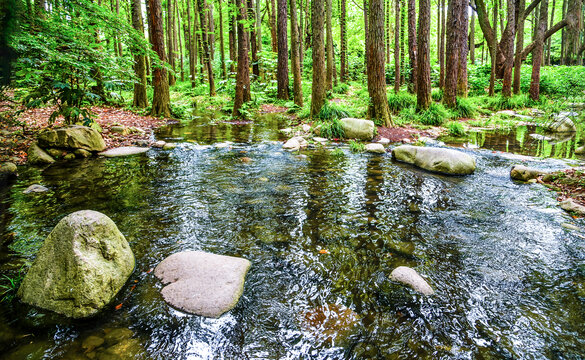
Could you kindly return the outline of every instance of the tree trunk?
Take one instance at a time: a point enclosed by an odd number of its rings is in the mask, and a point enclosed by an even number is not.
[[[394,92],[397,93],[400,91],[400,85],[401,81],[400,76],[400,20],[401,16],[400,7],[400,0],[395,0],[395,16],[394,39],[394,71],[395,75],[394,88]],[[374,24],[370,23],[370,28],[372,28]],[[370,47],[368,51],[373,51]],[[370,37],[373,35],[370,31]],[[372,9],[370,7],[370,12]],[[370,67],[370,64],[367,65]]]
[[[121,40],[120,42],[118,38],[117,44],[118,48],[118,56],[122,57],[123,56],[122,49],[122,45]],[[120,17],[120,4],[119,0],[116,0],[116,11],[117,17]]]
[[[512,71],[514,59],[514,42],[516,30],[516,0],[508,0],[507,11],[507,24],[502,36],[502,40],[500,44],[504,57],[504,60],[502,64],[503,70],[502,94],[506,97],[510,97],[512,93]]]
[[[167,38],[168,58],[168,62],[172,70],[168,77],[169,85],[171,86],[175,85],[176,81],[175,72],[176,69],[175,64],[175,51],[173,38],[174,28],[174,9],[172,0],[167,0]]]
[[[368,44],[369,54],[368,69],[367,73],[368,77],[368,90],[371,100],[369,110],[369,114],[372,119],[378,119],[386,126],[393,126],[388,105],[386,93],[385,70],[384,28],[384,18],[385,14],[384,7],[384,0],[370,0],[369,9],[369,31]]]
[[[277,99],[289,99],[289,80],[288,67],[287,20],[287,0],[278,0],[277,32],[278,42],[278,52],[277,75]]]
[[[524,34],[525,12],[525,0],[519,0],[519,5],[518,30],[516,36],[516,53],[514,59],[514,67],[513,90],[514,94],[520,94],[521,78],[521,66],[522,62],[521,55],[521,51],[524,46]]]
[[[197,0],[198,4],[200,19],[200,26],[202,33],[201,39],[202,43],[202,48],[203,62],[207,70],[207,74],[209,85],[209,93],[211,97],[216,95],[214,80],[213,67],[211,61],[210,52],[210,48],[208,43],[209,37],[209,30],[207,22],[207,7],[206,0]]]
[[[365,54],[364,59],[365,69],[366,75],[367,73],[369,54],[368,44],[369,42],[369,33],[368,4],[368,0],[363,0],[364,23],[365,37]],[[397,1],[399,0],[394,0]]]
[[[446,60],[445,81],[442,100],[445,105],[452,108],[456,106],[457,102],[456,97],[457,93],[458,73],[460,68],[459,64],[459,60],[462,53],[461,48],[462,43],[461,38],[463,24],[462,23],[463,18],[461,13],[464,11],[464,5],[465,0],[450,0],[448,3],[447,26],[449,30],[446,41]]]
[[[213,7],[214,5],[213,0],[209,0],[211,1],[207,4],[208,28],[208,36],[210,61],[213,62],[215,58],[215,24],[213,12]]]
[[[544,41],[543,37],[546,30],[547,25],[548,9],[548,0],[542,0],[540,9],[540,13],[539,26],[537,30],[537,42],[532,54],[533,54],[532,75],[531,79],[530,94],[530,98],[534,101],[539,101],[540,69],[543,56],[544,45]]]
[[[232,113],[234,117],[241,117],[242,115],[240,111],[243,104],[250,100],[249,60],[248,49],[248,33],[244,24],[247,20],[247,11],[246,0],[236,0],[237,9],[238,49],[238,59],[236,81],[236,86],[234,100],[234,107]]]
[[[440,24],[441,22],[440,31],[439,54],[439,64],[440,68],[439,81],[439,88],[444,90],[445,72],[445,32],[446,34],[445,27],[446,23],[445,8],[445,0],[440,0]]]
[[[311,115],[314,119],[318,115],[326,100],[325,63],[325,55],[324,51],[325,47],[324,40],[324,0],[311,0],[311,25],[313,33],[312,36],[312,59],[313,63],[312,86]]]
[[[546,56],[545,65],[550,66],[551,64],[551,44],[552,40],[550,37],[547,41],[547,45]],[[553,0],[552,3],[551,15],[550,22],[550,27],[552,28],[554,21],[555,10],[556,0]]]
[[[298,0],[300,1],[299,30],[299,59],[301,71],[301,73],[303,73],[304,53],[304,32],[305,32],[304,28],[305,24],[304,13],[304,9],[303,0]],[[309,0],[305,0],[305,5],[306,3]]]
[[[301,107],[303,106],[303,99],[301,79],[299,35],[299,30],[297,22],[297,15],[296,0],[290,0],[291,32],[291,61],[293,76],[293,95],[295,104]]]
[[[471,0],[472,12],[469,35],[469,42],[470,58],[471,64],[475,65],[475,20],[476,14],[475,10],[472,10],[475,8],[475,4],[474,0]]]
[[[177,19],[176,36],[178,40],[179,58],[180,67],[181,81],[183,82],[185,81],[184,72],[183,48],[183,45],[181,37],[181,16],[178,5],[177,0],[173,0],[175,1],[175,11]]]
[[[161,65],[155,66],[153,63],[153,82],[154,90],[151,114],[156,116],[171,117],[169,86],[168,82],[167,71]],[[162,64],[165,60],[165,50],[163,30],[163,23],[161,3],[160,0],[148,0],[148,17],[150,36],[150,40],[153,46],[153,49],[157,54]]]
[[[412,93],[416,93],[417,85],[416,62],[416,52],[417,48],[416,39],[416,0],[408,0],[408,38],[409,60],[410,65],[411,69],[410,84],[409,88]]]
[[[262,51],[262,39],[261,32],[262,28],[261,19],[261,0],[257,0],[256,3],[255,20],[256,24],[257,46],[257,51],[260,52]]]
[[[250,31],[249,37],[251,50],[252,64],[252,68],[255,80],[260,76],[258,58],[258,48],[256,34],[256,20],[250,26]],[[248,0],[248,14],[250,19],[256,19],[255,11],[254,0]],[[257,0],[258,2],[261,0]]]
[[[484,18],[479,15],[484,13],[481,10],[481,6],[482,2],[477,1],[478,5],[478,16],[480,20],[480,25],[484,34],[484,38],[489,46],[491,57],[491,71],[490,73],[489,96],[495,96],[495,82],[497,66],[496,62],[497,54],[497,30],[498,10],[497,1],[495,2],[493,10],[493,31],[490,27],[489,31],[484,30],[484,22],[481,20]],[[488,40],[490,33],[493,37],[492,41]],[[489,19],[487,25],[489,28]]]
[[[467,97],[468,93],[467,64],[467,58],[469,50],[468,40],[469,20],[469,0],[462,0],[462,9],[460,13],[460,23],[461,25],[459,37],[460,46],[459,64],[457,75],[457,95],[461,97]]]
[[[419,16],[418,23],[417,46],[417,75],[418,79],[417,90],[417,108],[420,110],[425,110],[429,108],[431,101],[430,65],[430,48],[429,44],[430,40],[430,0],[419,0]]]
[[[333,54],[333,49],[332,26],[332,0],[326,0],[326,80],[327,90],[331,90],[333,85],[333,73],[334,69]]]
[[[271,4],[272,5],[268,8],[272,10],[270,11],[269,12],[269,22],[271,33],[272,47],[272,51],[274,52],[278,52],[277,26],[276,13],[277,12],[275,0],[270,0]],[[267,1],[267,6],[268,4],[268,0]]]
[[[235,63],[237,62],[236,27],[236,12],[230,11],[229,16],[229,53],[231,62],[230,65],[230,73],[234,72]],[[232,0],[232,4],[236,5],[235,0]]]
[[[133,106],[141,108],[147,107],[148,103],[146,89],[147,84],[146,77],[146,69],[145,56],[140,54],[138,51],[134,56],[134,70],[138,81],[134,83],[134,91]],[[141,34],[141,37],[144,37],[144,26],[142,17],[141,2],[140,0],[132,0],[132,24],[134,29]]]
[[[224,41],[223,18],[223,9],[221,0],[218,0],[219,23],[220,48],[220,57],[222,72],[222,77],[224,80],[227,76],[227,71],[225,61],[225,50]]]
[[[346,17],[346,0],[341,0],[340,8],[341,6],[340,13],[340,40],[341,44],[340,63],[341,66],[340,71],[340,76],[341,82],[347,82],[348,78],[347,69],[347,40]]]
[[[189,0],[187,2],[187,42],[189,58],[189,71],[191,82],[192,89],[195,87],[196,68],[195,45],[195,39],[193,35],[192,27],[191,8],[191,1]]]

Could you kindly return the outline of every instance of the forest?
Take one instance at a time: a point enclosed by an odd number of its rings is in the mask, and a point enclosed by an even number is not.
[[[583,359],[585,354],[585,6],[583,0],[0,0],[0,359],[132,360],[212,359]]]

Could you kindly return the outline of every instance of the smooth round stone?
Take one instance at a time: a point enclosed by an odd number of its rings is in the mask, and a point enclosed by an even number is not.
[[[140,154],[147,152],[150,148],[139,147],[133,146],[129,146],[125,147],[122,147],[114,148],[100,153],[98,154],[107,157],[117,157],[130,156]]]
[[[24,194],[35,193],[40,193],[49,191],[49,189],[41,185],[37,184],[33,184],[23,191]]]

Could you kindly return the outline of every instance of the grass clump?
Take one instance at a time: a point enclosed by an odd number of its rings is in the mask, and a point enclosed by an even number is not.
[[[448,129],[449,135],[457,137],[464,136],[466,133],[463,125],[459,122],[453,121],[451,121],[446,124],[446,128]]]
[[[347,94],[347,93],[349,90],[349,85],[345,83],[339,83],[337,86],[333,87],[332,92],[338,94]]]
[[[466,98],[457,98],[456,106],[453,110],[455,116],[461,118],[472,118],[476,115],[477,111],[477,106],[473,102]]]
[[[337,105],[329,103],[325,103],[318,114],[317,118],[321,120],[328,120],[339,119],[349,117],[349,115],[347,111]]]
[[[437,102],[442,101],[443,95],[443,90],[441,89],[433,89],[431,93],[431,99]]]
[[[426,125],[438,126],[442,124],[445,118],[449,118],[449,114],[442,104],[433,103],[435,104],[431,104],[429,108],[425,110],[419,111],[416,115],[419,123]]]
[[[352,152],[364,152],[365,150],[365,145],[362,143],[357,141],[351,140],[349,142],[349,147]]]
[[[14,277],[11,277],[5,274],[0,278],[0,290],[1,302],[7,301],[11,301],[16,295],[18,289],[24,278],[24,273],[23,268],[20,268]]]
[[[404,109],[416,106],[416,96],[408,93],[401,92],[396,94],[391,94],[388,98],[389,109],[394,113],[397,113]]]
[[[320,131],[319,135],[323,137],[331,139],[334,138],[344,138],[344,132],[343,127],[341,123],[336,117],[331,120],[327,121],[321,121],[316,124],[316,127],[319,127]]]
[[[490,97],[486,98],[485,102],[485,106],[495,111],[504,110],[512,110],[525,108],[533,105],[533,102],[529,99],[528,95],[523,94],[521,95],[517,95],[510,97],[500,96],[494,97]]]

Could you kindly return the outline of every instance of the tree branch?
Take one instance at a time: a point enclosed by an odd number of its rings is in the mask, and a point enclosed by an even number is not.
[[[541,1],[542,0],[533,0],[525,10],[523,14],[523,19],[521,20],[525,20]]]
[[[547,30],[543,37],[542,41],[545,41],[555,33],[563,28],[568,25],[568,21],[567,19],[563,19],[554,25],[551,29]],[[526,47],[524,49],[521,54],[522,61],[523,60],[525,60],[527,56],[534,48],[539,40],[538,38],[531,43]]]

